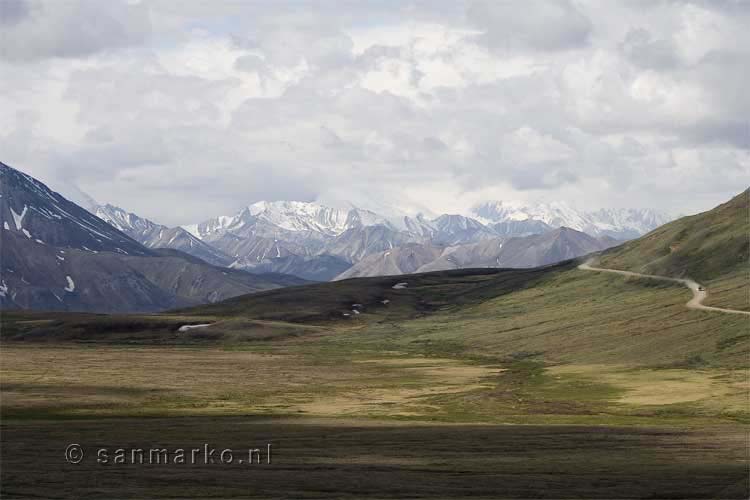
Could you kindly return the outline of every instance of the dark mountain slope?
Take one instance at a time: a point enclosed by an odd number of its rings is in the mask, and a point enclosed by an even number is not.
[[[199,259],[179,253],[148,249],[102,220],[54,192],[38,181],[4,164],[0,164],[0,224],[0,307],[7,309],[19,308],[64,311],[119,312],[148,312],[223,300],[235,296],[305,282],[297,278],[274,274],[259,275],[213,266]]]
[[[119,253],[125,255],[153,255],[139,243],[82,208],[66,199],[37,180],[0,162],[0,216],[4,230],[47,245],[64,248],[76,248]]]
[[[350,263],[342,258],[330,255],[322,254],[323,255],[308,256],[290,255],[283,257],[267,259],[258,265],[247,269],[251,269],[253,273],[266,272],[271,272],[282,273],[288,275],[297,276],[304,279],[314,281],[329,281],[351,267]]]

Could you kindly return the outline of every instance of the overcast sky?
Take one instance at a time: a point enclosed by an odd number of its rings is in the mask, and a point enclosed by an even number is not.
[[[0,0],[0,160],[35,176],[65,193],[79,187],[100,202],[109,202],[166,224],[185,224],[228,213],[259,200],[350,201],[360,205],[459,213],[481,200],[565,201],[579,207],[651,207],[686,213],[707,209],[748,187],[750,171],[750,1],[582,0],[438,2],[383,1],[333,2],[226,1]]]

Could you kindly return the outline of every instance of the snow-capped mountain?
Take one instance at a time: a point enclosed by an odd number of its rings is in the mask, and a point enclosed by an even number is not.
[[[232,262],[231,258],[212,246],[205,243],[184,229],[179,227],[170,228],[166,226],[158,224],[117,207],[110,204],[95,206],[95,215],[142,244],[148,248],[166,248],[179,250],[199,258],[213,265],[226,266]]]
[[[326,207],[313,203],[286,201],[265,202],[261,201],[248,207],[249,213],[258,220],[289,231],[310,231],[333,235],[341,234],[347,227],[348,213],[342,210]]]
[[[131,238],[67,199],[32,177],[0,162],[0,186],[2,190],[0,201],[0,217],[2,217],[4,231],[20,235],[39,245],[47,245],[64,248],[76,248],[91,252],[111,252],[126,255],[149,255],[149,251]]]
[[[541,222],[552,228],[567,227],[596,236],[608,236],[618,239],[631,239],[640,236],[674,219],[669,214],[651,209],[603,209],[595,211],[579,211],[564,202],[525,204],[518,202],[488,201],[475,206],[471,211],[479,220],[488,224],[513,223],[521,229],[532,229],[532,225]]]
[[[450,214],[445,214],[436,218],[432,223],[437,230],[433,235],[432,239],[434,244],[451,245],[455,245],[465,243],[474,242],[495,237],[497,236],[492,229],[477,220],[460,215]]]
[[[437,227],[421,213],[414,217],[406,216],[401,217],[398,222],[397,227],[402,227],[403,229],[411,234],[427,239],[432,239],[439,231]]]
[[[198,238],[209,240],[224,232],[231,232],[235,234],[253,234],[266,233],[259,228],[272,228],[265,236],[272,236],[277,232],[306,233],[316,233],[322,236],[338,236],[350,228],[383,225],[389,227],[393,226],[386,218],[370,211],[356,208],[348,209],[341,209],[328,207],[314,203],[291,201],[260,201],[241,210],[233,216],[222,216],[210,219],[202,223],[184,226],[184,228]]]
[[[590,224],[585,230],[591,234],[611,236],[620,239],[633,239],[639,237],[664,224],[671,221],[673,217],[666,213],[649,209],[601,209],[586,214]]]
[[[524,205],[518,202],[489,201],[475,206],[472,210],[473,214],[485,222],[495,223],[509,221],[519,221],[532,220],[541,221],[554,228],[567,227],[582,231],[587,223],[583,215],[565,203],[561,202],[555,202],[543,204]]]
[[[281,275],[258,275],[211,265],[178,251],[148,248],[118,229],[26,174],[0,163],[0,309],[40,309],[53,311],[130,312],[155,311],[222,300],[230,297],[303,282],[297,278]],[[124,222],[142,231],[149,223],[121,210],[113,215],[124,231]]]
[[[299,263],[312,262],[319,256],[333,256],[354,265],[369,256],[405,245],[459,246],[486,240],[540,235],[562,227],[567,227],[597,238],[605,236],[618,240],[636,237],[669,220],[665,215],[650,210],[601,210],[594,212],[580,212],[562,202],[529,205],[516,202],[487,202],[474,207],[472,216],[449,214],[428,218],[421,214],[414,216],[390,213],[386,216],[345,203],[332,207],[317,203],[286,201],[261,201],[244,208],[234,215],[217,217],[184,228],[205,243],[215,247],[233,260],[231,266],[244,269],[276,269],[284,262],[294,262],[296,270]]]

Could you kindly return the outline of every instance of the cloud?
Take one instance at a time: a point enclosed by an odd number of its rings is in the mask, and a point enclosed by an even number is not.
[[[0,49],[0,58],[15,61],[29,61],[48,58],[71,58],[87,56],[101,51],[141,44],[147,40],[151,30],[148,10],[145,5],[116,0],[104,2],[93,0],[81,0],[69,2],[3,0],[2,5],[4,21],[1,26],[3,43]]]
[[[703,209],[732,195],[747,183],[748,149],[747,117],[750,113],[747,16],[744,10],[725,3],[675,1],[607,3],[592,0],[532,2],[520,9],[505,2],[428,2],[324,3],[314,12],[295,2],[174,2],[157,0],[138,2],[31,3],[15,4],[15,20],[0,29],[19,34],[0,57],[0,149],[3,160],[53,184],[74,183],[101,202],[112,202],[166,224],[182,224],[233,211],[261,199],[345,199],[368,206],[460,211],[489,196],[571,201],[588,206],[655,206],[685,212]]]
[[[633,63],[646,69],[667,70],[672,69],[680,65],[681,61],[679,55],[675,46],[671,40],[652,40],[651,35],[647,30],[640,28],[630,30],[621,46],[622,51]]]
[[[568,0],[555,0],[551,1],[535,0],[524,2],[522,6],[512,0],[478,0],[469,7],[467,14],[469,21],[484,32],[479,40],[495,50],[505,50],[528,49],[546,51],[564,50],[581,47],[587,44],[592,28],[591,21]]]
[[[26,0],[5,0],[0,3],[0,25],[12,25],[17,23],[26,17],[29,13],[29,6]]]

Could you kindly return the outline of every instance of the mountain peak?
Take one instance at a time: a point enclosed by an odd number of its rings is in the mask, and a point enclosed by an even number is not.
[[[2,193],[0,200],[0,218],[2,218],[3,230],[16,233],[38,244],[59,247],[80,249],[89,252],[112,252],[129,255],[149,255],[148,250],[119,230],[72,202],[34,178],[0,162],[0,189]]]
[[[564,226],[596,236],[607,235],[622,239],[635,238],[673,219],[669,214],[649,209],[601,209],[594,211],[579,211],[566,202],[556,200],[544,203],[525,204],[515,201],[488,201],[475,205],[472,211],[484,223],[506,223],[514,221],[538,221],[554,228]]]

